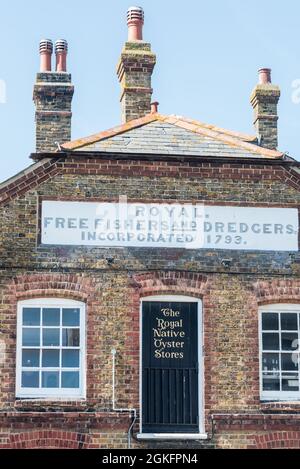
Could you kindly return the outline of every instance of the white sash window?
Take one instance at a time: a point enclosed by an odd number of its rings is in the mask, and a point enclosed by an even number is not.
[[[69,398],[84,397],[85,393],[85,305],[81,302],[63,299],[45,298],[21,301],[18,303],[17,340],[16,396],[26,398]]]
[[[299,372],[299,350],[300,328],[300,305],[286,304],[278,304],[276,305],[268,305],[260,308],[260,351],[261,397],[264,400],[300,400]]]

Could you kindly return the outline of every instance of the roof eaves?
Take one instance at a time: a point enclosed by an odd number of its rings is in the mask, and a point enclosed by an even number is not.
[[[216,163],[225,162],[231,164],[257,164],[259,165],[264,164],[290,166],[294,165],[300,168],[300,163],[293,159],[264,157],[253,154],[253,156],[224,156],[191,154],[173,153],[140,153],[127,151],[127,152],[112,151],[108,152],[104,150],[96,150],[92,149],[88,151],[78,149],[80,150],[69,150],[61,153],[59,157],[90,158],[95,158],[129,160],[137,160],[152,161],[161,160],[165,161],[198,162],[207,161],[205,162]]]

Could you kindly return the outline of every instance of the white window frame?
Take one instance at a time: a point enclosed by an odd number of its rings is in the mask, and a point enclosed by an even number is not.
[[[85,303],[75,300],[55,298],[37,298],[33,299],[19,301],[17,307],[17,332],[16,365],[16,398],[33,399],[55,400],[78,399],[85,399],[86,395],[86,338],[85,325],[86,307]],[[36,307],[43,308],[47,307],[68,308],[78,308],[80,311],[80,321],[79,325],[80,333],[79,372],[79,388],[25,388],[21,386],[22,366],[22,315],[23,307]]]
[[[270,312],[279,313],[300,313],[300,304],[277,304],[270,304],[259,307],[259,362],[260,384],[260,397],[261,401],[300,401],[300,386],[298,391],[263,391],[263,368],[262,357],[264,352],[262,345],[262,314]],[[300,338],[300,317],[299,319],[298,328],[298,333]],[[281,343],[280,348],[278,352],[281,357]],[[298,364],[298,372],[300,375],[300,367]],[[298,350],[300,353],[300,343],[298,346]]]
[[[202,300],[195,297],[175,295],[163,295],[147,296],[140,299],[140,378],[139,382],[140,404],[140,433],[136,436],[140,440],[203,440],[207,439],[204,426],[204,391],[205,387],[204,376],[203,336],[203,323]],[[150,302],[148,301],[169,302],[182,302],[195,303],[197,304],[198,324],[198,354],[199,376],[198,380],[199,424],[199,429],[198,433],[186,433],[182,434],[176,433],[142,433],[142,424],[143,420],[142,409],[142,350],[142,331],[143,333],[142,314],[143,302]]]

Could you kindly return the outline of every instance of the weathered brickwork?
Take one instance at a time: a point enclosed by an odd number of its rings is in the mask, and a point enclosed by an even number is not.
[[[36,122],[36,152],[55,151],[58,147],[57,143],[62,143],[70,141],[71,137],[71,120],[72,116],[71,107],[72,98],[74,93],[74,87],[71,82],[71,75],[66,73],[46,72],[37,74],[36,82],[33,93],[33,98],[36,108],[35,118]]]
[[[280,96],[280,91],[279,87],[270,83],[265,84],[258,84],[253,91],[251,97],[251,101],[254,111],[254,126],[256,127],[257,135],[260,141],[260,145],[266,148],[272,149],[276,149],[278,145],[278,120],[277,107]]]
[[[139,375],[140,299],[149,295],[168,294],[189,295],[203,300],[205,430],[210,438],[203,442],[161,442],[143,443],[132,440],[132,447],[196,447],[299,447],[300,404],[279,405],[261,403],[259,392],[258,306],[270,303],[300,303],[299,259],[297,253],[197,251],[176,249],[105,248],[40,246],[38,227],[41,199],[75,200],[117,200],[120,195],[127,196],[129,201],[177,201],[250,206],[298,207],[300,202],[299,177],[289,166],[277,164],[243,164],[196,162],[158,161],[85,158],[80,156],[44,160],[0,188],[1,205],[0,282],[0,335],[2,347],[0,351],[0,448],[31,448],[41,447],[62,448],[127,448],[127,431],[131,423],[131,414],[112,411],[112,348],[117,348],[116,373],[116,401],[119,408],[137,408],[138,417],[134,427],[134,436],[139,430]],[[87,398],[82,400],[50,401],[15,399],[16,307],[18,300],[39,297],[70,298],[86,303],[87,323]],[[229,268],[222,266],[221,259],[230,256],[233,260]],[[113,258],[113,263],[106,262],[108,257]],[[290,414],[283,418],[282,411]]]
[[[156,62],[156,58],[155,54],[151,52],[151,44],[139,41],[137,42],[126,42],[123,48],[119,62],[117,66],[117,73],[122,89],[120,98],[122,114],[122,122],[127,122],[134,119],[142,117],[151,112],[151,98],[152,94],[151,81],[152,72]]]

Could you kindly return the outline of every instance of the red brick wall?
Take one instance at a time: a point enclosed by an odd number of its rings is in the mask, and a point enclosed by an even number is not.
[[[1,204],[0,217],[0,337],[5,344],[5,350],[0,352],[0,447],[34,447],[126,447],[128,430],[131,420],[129,413],[125,415],[111,412],[111,348],[117,348],[117,406],[139,408],[139,318],[140,298],[151,295],[168,294],[192,296],[203,300],[204,352],[205,377],[204,386],[206,431],[212,433],[212,415],[215,428],[214,439],[194,446],[253,447],[261,444],[294,447],[298,440],[299,404],[263,404],[259,398],[258,308],[260,304],[285,302],[300,303],[300,266],[295,253],[262,253],[230,252],[233,262],[228,270],[220,262],[229,252],[200,252],[181,250],[149,250],[68,248],[40,246],[37,235],[38,204],[42,198],[56,198],[79,200],[117,200],[119,194],[128,196],[129,200],[186,201],[222,204],[257,205],[294,207],[300,204],[299,179],[292,170],[279,166],[268,166],[202,162],[194,163],[78,159],[48,161],[0,189]],[[15,399],[16,308],[18,300],[40,296],[76,299],[85,302],[87,315],[87,399],[80,401],[48,401]],[[158,443],[132,443],[137,446],[159,447]],[[281,411],[292,417],[289,421],[281,419]],[[114,264],[108,265],[106,256],[114,257]],[[137,419],[135,433],[139,423]]]

